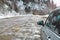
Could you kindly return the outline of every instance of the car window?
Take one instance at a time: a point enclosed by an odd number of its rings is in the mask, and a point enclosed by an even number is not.
[[[60,11],[58,11],[54,12],[50,13],[50,14],[45,23],[46,23],[47,28],[48,27],[54,32],[59,35],[60,35]]]

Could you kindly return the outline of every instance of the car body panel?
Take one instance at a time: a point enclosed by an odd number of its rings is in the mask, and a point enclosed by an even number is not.
[[[51,20],[56,16],[55,14],[58,14],[59,16],[58,17],[60,18],[60,8],[58,8],[50,12],[50,13],[46,21],[45,22],[44,26],[42,27],[42,29],[41,29],[41,37],[42,37],[42,40],[60,40],[60,36],[59,36],[60,34],[58,33],[58,31],[56,31],[56,29],[55,28],[57,26],[55,25],[55,27],[54,26],[53,24],[51,24],[52,22],[55,22]],[[47,23],[50,23],[47,25]],[[55,16],[54,15],[55,15]],[[52,17],[53,17],[53,18]],[[57,20],[57,19],[56,20]],[[50,24],[51,24],[51,25]],[[56,32],[55,31],[56,31]],[[57,33],[56,33],[57,32]],[[57,34],[58,33],[58,34]]]
[[[47,40],[51,39],[49,40],[60,40],[60,37],[57,35],[47,27],[46,26],[42,28],[44,29],[41,31],[44,31],[47,39]],[[48,38],[49,37],[51,38]]]

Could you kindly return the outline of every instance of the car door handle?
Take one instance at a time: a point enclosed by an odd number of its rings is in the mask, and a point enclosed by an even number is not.
[[[51,38],[52,37],[48,36],[47,40],[51,40]]]
[[[49,35],[48,38],[51,38]]]
[[[44,31],[43,30],[43,32],[44,32]]]
[[[51,37],[50,36],[46,35],[45,31],[42,32],[45,33],[46,36],[48,36],[47,39],[47,40],[51,40]]]

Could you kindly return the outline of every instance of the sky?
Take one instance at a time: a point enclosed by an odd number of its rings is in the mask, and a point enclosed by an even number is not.
[[[57,5],[57,7],[60,6],[60,0],[52,0],[55,2],[53,3]]]

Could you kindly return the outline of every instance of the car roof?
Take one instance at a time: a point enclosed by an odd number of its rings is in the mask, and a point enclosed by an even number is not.
[[[60,10],[60,7],[59,7],[57,8],[56,8],[50,11],[50,13],[55,11]]]

